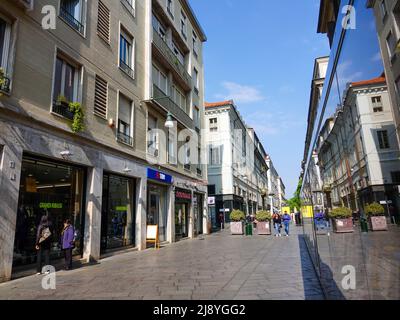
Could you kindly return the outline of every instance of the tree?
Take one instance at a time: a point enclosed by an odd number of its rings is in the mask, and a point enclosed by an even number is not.
[[[301,200],[300,196],[302,184],[302,179],[300,179],[295,193],[293,197],[287,201],[287,203],[291,210],[293,211],[295,208],[299,210],[301,207]]]

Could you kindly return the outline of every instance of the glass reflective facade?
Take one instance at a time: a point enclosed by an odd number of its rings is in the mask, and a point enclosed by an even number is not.
[[[361,180],[365,179],[365,186],[370,183],[367,168],[360,176],[360,184],[354,182],[355,173],[363,164],[363,147],[367,142],[363,141],[363,137],[353,144],[358,146],[359,150],[349,152],[349,132],[357,132],[357,123],[362,122],[360,114],[351,114],[350,106],[355,106],[354,110],[360,107],[359,102],[350,101],[350,92],[355,83],[384,77],[384,69],[379,46],[373,10],[367,8],[365,0],[342,0],[340,10],[347,5],[353,6],[356,19],[354,28],[342,28],[343,14],[339,12],[331,50],[330,60],[322,95],[318,108],[305,170],[301,195],[303,203],[302,211],[304,236],[327,297],[331,299],[400,299],[400,259],[398,255],[400,248],[400,234],[397,226],[389,224],[388,232],[380,233],[366,232],[361,219],[364,205],[362,198],[363,186]],[[334,221],[326,219],[328,213],[334,208],[342,206],[350,208],[353,212],[349,227],[354,231],[347,233],[337,233],[333,227]],[[329,148],[329,161],[321,161],[321,154],[327,154],[322,148]],[[341,221],[340,225],[345,226],[347,222]],[[324,172],[322,181],[320,169]],[[328,140],[324,134],[329,135]],[[317,161],[316,154],[320,157]]]

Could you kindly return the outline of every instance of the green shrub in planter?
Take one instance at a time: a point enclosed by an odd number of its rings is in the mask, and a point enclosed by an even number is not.
[[[244,212],[243,212],[239,210],[233,210],[231,214],[230,213],[230,217],[231,221],[235,222],[239,222],[245,220],[245,216]]]
[[[349,208],[345,207],[334,208],[329,214],[329,217],[333,219],[347,219],[352,217],[352,212]]]
[[[260,211],[256,213],[256,220],[260,222],[266,222],[271,221],[272,217],[270,212],[266,211]]]
[[[375,203],[370,204],[365,207],[365,214],[369,217],[379,216],[383,216],[385,215],[385,211],[384,207],[380,204],[375,202]]]

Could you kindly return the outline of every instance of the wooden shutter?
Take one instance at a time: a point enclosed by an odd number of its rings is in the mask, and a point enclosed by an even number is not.
[[[107,82],[103,79],[96,75],[95,84],[95,95],[94,110],[94,114],[106,119],[107,115],[107,104],[108,90],[108,86]]]
[[[108,43],[110,43],[110,10],[104,5],[102,1],[99,0],[98,9],[98,22],[97,31],[99,36]]]

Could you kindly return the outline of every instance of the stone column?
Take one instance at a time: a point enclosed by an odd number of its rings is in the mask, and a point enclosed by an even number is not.
[[[7,281],[11,279],[13,255],[17,216],[19,191],[23,149],[19,145],[14,144],[12,145],[5,145],[2,152],[0,144],[0,282]]]
[[[88,170],[88,179],[87,183],[88,187],[87,192],[87,197],[85,223],[84,248],[83,258],[88,262],[100,260],[101,231],[102,203],[103,174],[103,169],[99,167],[95,167]]]
[[[173,186],[169,186],[167,190],[167,240],[170,244],[175,242],[175,196],[173,188]]]
[[[136,230],[135,234],[136,236],[136,243],[140,251],[146,249],[147,218],[147,178],[143,177],[141,179],[137,179],[136,191],[136,209],[137,207],[136,216],[136,222],[135,226]]]

